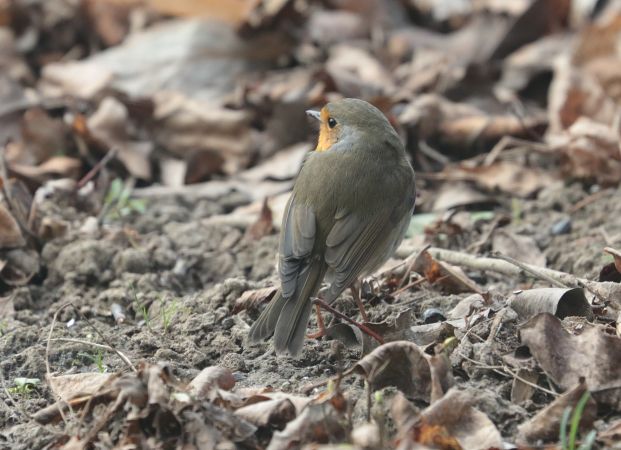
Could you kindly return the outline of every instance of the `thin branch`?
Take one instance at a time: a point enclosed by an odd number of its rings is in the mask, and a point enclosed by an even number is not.
[[[118,148],[113,147],[107,152],[101,160],[96,163],[82,179],[77,182],[76,186],[76,190],[80,189],[96,176],[107,164],[110,161],[118,154]]]
[[[530,265],[517,260],[507,255],[504,255],[496,252],[491,255],[494,257],[508,262],[520,268],[520,269],[536,278],[544,280],[558,287],[564,288],[571,287],[549,275],[543,268]],[[575,285],[577,283],[571,283]]]
[[[135,368],[129,359],[129,358],[120,351],[111,346],[96,343],[77,339],[67,338],[52,338],[51,341],[67,342],[86,345],[89,346],[106,350],[117,354],[129,368]]]
[[[363,332],[368,335],[372,337],[381,344],[384,344],[384,341],[382,337],[365,325],[357,322],[350,318],[344,314],[333,308],[325,302],[319,299],[314,299],[313,302],[318,305],[322,308],[343,320],[358,328]]]

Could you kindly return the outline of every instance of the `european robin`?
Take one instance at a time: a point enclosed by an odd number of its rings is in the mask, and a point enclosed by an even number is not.
[[[397,134],[381,111],[367,102],[357,99],[343,99],[326,104],[320,111],[307,111],[308,115],[320,120],[320,131],[316,149],[308,154],[302,165],[286,208],[280,234],[278,272],[282,286],[251,328],[249,335],[250,341],[259,341],[274,335],[274,347],[277,353],[298,354],[302,348],[313,302],[325,278],[329,286],[323,294],[325,302],[330,303],[361,277],[369,275],[379,268],[394,252],[404,237],[413,212],[415,201],[415,177],[404,148]]]

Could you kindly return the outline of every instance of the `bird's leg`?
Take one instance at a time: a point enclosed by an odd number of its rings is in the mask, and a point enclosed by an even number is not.
[[[315,332],[316,333],[307,334],[307,338],[312,339],[317,339],[325,335],[326,334],[325,325],[323,319],[321,315],[321,309],[319,304],[315,302],[313,302],[315,307],[316,314],[319,331]]]
[[[313,302],[317,308],[321,307],[322,308],[343,320],[357,327],[363,332],[376,340],[381,344],[385,343],[384,342],[383,338],[378,334],[367,326],[363,324],[359,323],[352,319],[348,317],[344,314],[335,309],[322,300],[317,298],[313,300]],[[325,334],[325,328],[324,331]]]
[[[350,290],[353,297],[360,311],[363,321],[364,322],[368,322],[368,317],[366,311],[362,302],[360,293],[361,289],[361,284],[359,280],[357,280],[350,286]]]

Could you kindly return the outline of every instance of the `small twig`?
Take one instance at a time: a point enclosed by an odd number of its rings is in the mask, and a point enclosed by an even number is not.
[[[590,292],[597,293],[598,298],[606,298],[611,294],[610,289],[606,284],[577,277],[568,273],[529,264],[521,263],[524,267],[530,269],[528,272],[513,264],[505,260],[497,258],[477,256],[467,253],[437,248],[431,248],[427,251],[436,259],[442,261],[455,265],[467,267],[471,269],[483,271],[492,271],[507,276],[514,277],[522,275],[530,275],[536,279],[540,279],[548,281],[552,279],[555,280],[555,285],[561,284],[564,287],[583,287]],[[406,245],[397,250],[397,257],[410,254],[413,250]]]
[[[138,372],[138,371],[128,358],[112,345],[106,336],[97,329],[88,318],[77,309],[75,305],[71,304],[75,311],[99,336],[108,346],[111,350],[115,352],[124,363],[134,372]]]
[[[371,422],[371,418],[372,398],[372,393],[371,386],[368,380],[365,380],[366,402],[367,400],[366,411],[366,420],[367,422]]]
[[[357,322],[332,307],[322,300],[315,298],[313,302],[332,314],[341,319],[355,326],[365,333],[372,337],[381,344],[384,344],[384,341],[382,337],[365,325]]]
[[[587,206],[592,203],[594,203],[606,196],[612,192],[611,190],[601,190],[587,196],[573,205],[568,212],[572,214]]]
[[[477,254],[479,254],[484,245],[490,241],[491,236],[505,218],[503,215],[497,215],[493,220],[488,228],[478,241],[475,242],[468,247],[468,251]]]
[[[604,240],[604,241],[607,246],[612,246],[615,241],[607,232],[603,226],[601,226],[597,228],[597,230]]]
[[[80,189],[96,176],[107,164],[111,160],[118,154],[118,148],[112,147],[104,156],[104,157],[93,166],[76,185],[76,190]]]
[[[503,372],[499,371],[501,370],[493,369],[496,373],[507,376],[511,376],[532,387],[546,393],[555,397],[559,397],[559,394],[551,390],[545,388],[529,381],[522,377],[505,366],[503,366]]]
[[[423,277],[416,280],[400,288],[392,293],[390,294],[394,297],[411,288],[421,284],[427,280]],[[449,276],[444,276],[435,281],[440,281],[445,279]]]
[[[0,189],[8,206],[8,207],[16,221],[22,232],[29,237],[38,245],[40,242],[39,237],[35,235],[24,221],[24,219],[15,204],[12,196],[10,190],[8,173],[7,164],[5,156],[5,150],[4,148],[0,150]]]
[[[129,368],[134,368],[129,358],[120,351],[111,346],[77,339],[69,338],[52,338],[51,341],[67,342],[86,345],[89,346],[106,350],[117,354]]]
[[[430,248],[430,245],[426,245],[413,257],[411,262],[408,266],[404,275],[398,287],[400,290],[404,286],[409,278],[409,276],[411,273],[416,262],[423,253],[429,248]]]
[[[520,123],[524,131],[533,139],[539,143],[543,142],[543,137],[540,133],[536,133],[533,129],[533,125],[529,126],[525,121],[525,109],[524,105],[519,98],[515,97],[511,103],[512,108],[509,108],[510,113],[516,117]]]
[[[449,158],[430,146],[427,142],[423,140],[418,140],[418,147],[421,152],[428,157],[444,166],[450,163],[450,159]]]
[[[61,305],[54,314],[48,335],[47,340],[45,354],[46,377],[49,383],[52,392],[59,406],[58,411],[66,427],[68,424],[67,419],[63,411],[62,405],[65,404],[69,407],[70,412],[74,415],[74,413],[69,403],[65,402],[55,389],[54,382],[51,372],[49,361],[49,357],[51,344],[52,335],[59,313],[67,307],[73,305],[70,303],[66,303]]]
[[[458,352],[461,357],[474,364],[481,368],[490,370],[500,375],[507,377],[513,377],[536,389],[540,390],[551,395],[555,397],[559,397],[559,394],[545,388],[544,388],[521,377],[515,373],[505,365],[497,365],[493,366],[473,359],[467,356],[461,352]]]
[[[355,363],[354,365],[345,370],[341,373],[315,382],[305,386],[301,391],[306,394],[317,388],[327,385],[331,382],[340,383],[347,377],[354,373],[357,366]]]
[[[552,284],[559,287],[564,288],[570,287],[564,283],[550,276],[545,272],[540,270],[534,266],[524,263],[506,255],[503,255],[497,252],[492,254],[493,257],[509,262],[524,271],[532,275],[537,278],[547,281]]]
[[[482,164],[484,167],[492,165],[497,159],[502,152],[504,150],[510,146],[511,144],[515,143],[514,138],[510,136],[503,136],[494,146],[492,149],[485,157]]]
[[[335,381],[337,380],[337,376],[333,376],[333,377],[326,378],[315,382],[305,386],[300,390],[305,394],[307,394],[314,390],[314,389],[328,385],[331,381]],[[346,374],[345,371],[340,378],[342,380]]]

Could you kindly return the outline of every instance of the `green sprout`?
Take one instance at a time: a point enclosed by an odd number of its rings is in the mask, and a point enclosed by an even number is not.
[[[134,284],[132,283],[129,289],[133,298],[133,303],[135,311],[136,311],[141,315],[144,322],[148,329],[150,326],[150,319],[149,312],[147,304],[142,302],[138,297],[138,293]]]
[[[120,178],[116,178],[111,183],[105,198],[103,207],[106,212],[105,217],[109,219],[117,219],[125,217],[133,213],[143,214],[146,210],[146,201],[143,199],[135,199],[131,198],[131,187],[126,186]]]
[[[140,304],[139,307],[139,311],[148,329],[150,326],[150,321],[149,312],[147,306],[144,304]]]
[[[177,300],[174,300],[168,303],[163,299],[159,301],[161,301],[161,316],[162,324],[164,331],[164,333],[168,333],[173,318],[178,311],[179,307]]]
[[[596,430],[591,430],[587,435],[581,444],[577,447],[577,441],[579,426],[586,404],[590,397],[590,394],[587,390],[581,397],[572,413],[572,408],[568,407],[564,410],[561,421],[560,434],[560,442],[562,450],[591,450],[595,440],[596,434]],[[568,424],[569,426],[569,437],[567,434]]]
[[[40,379],[36,378],[27,378],[19,377],[14,379],[14,386],[8,389],[9,393],[19,395],[28,396],[40,382]]]
[[[519,199],[515,198],[512,198],[511,203],[511,212],[512,222],[517,225],[521,223],[522,214],[523,212],[523,207],[522,203]]]
[[[92,354],[88,353],[80,353],[77,355],[83,357],[96,366],[99,373],[104,373],[108,370],[103,361],[103,350],[99,349],[96,353]],[[78,365],[75,363],[78,362],[74,360],[74,365]]]

